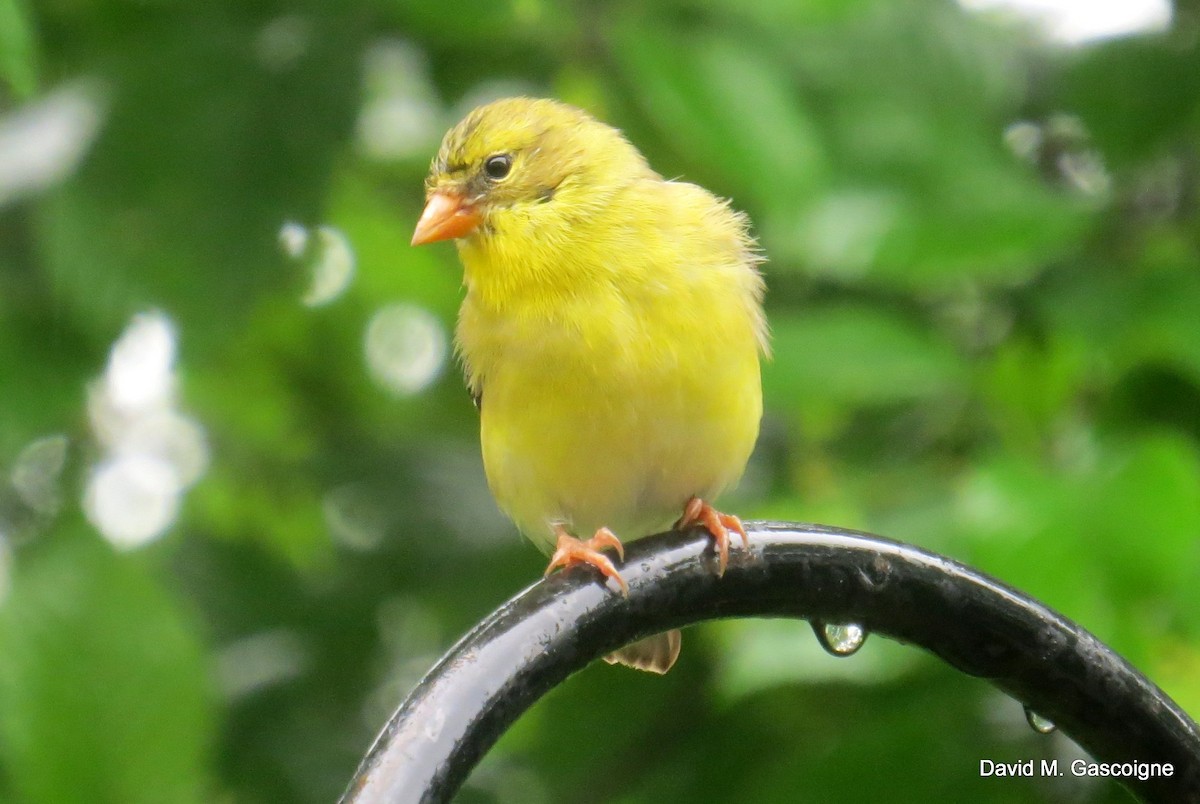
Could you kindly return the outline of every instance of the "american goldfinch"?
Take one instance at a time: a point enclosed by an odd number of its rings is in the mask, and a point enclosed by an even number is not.
[[[480,409],[482,453],[488,481],[497,503],[527,537],[552,557],[547,573],[558,567],[590,564],[627,593],[626,584],[604,549],[623,557],[621,541],[676,526],[703,524],[715,540],[720,574],[727,564],[731,531],[747,540],[739,519],[712,509],[708,502],[740,478],[757,438],[762,411],[759,357],[769,349],[758,254],[745,217],[698,185],[662,179],[621,132],[568,105],[551,100],[511,98],[480,106],[446,134],[426,183],[427,201],[411,242],[416,245],[455,238],[464,273],[465,297],[457,320],[456,343],[471,393]],[[653,636],[617,651],[609,660],[662,673],[678,656],[678,631]],[[583,541],[572,534],[595,534]]]

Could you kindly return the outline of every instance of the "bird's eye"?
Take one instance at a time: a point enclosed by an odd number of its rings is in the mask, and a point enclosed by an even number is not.
[[[489,178],[495,180],[500,180],[506,178],[509,174],[512,167],[513,159],[510,154],[500,154],[489,157],[484,164],[484,171]]]

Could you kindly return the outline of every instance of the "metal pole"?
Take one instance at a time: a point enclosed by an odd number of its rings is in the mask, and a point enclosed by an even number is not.
[[[601,584],[598,575],[583,568],[553,575],[520,593],[479,624],[446,654],[397,709],[361,764],[341,802],[345,804],[396,804],[448,802],[486,751],[529,706],[571,674],[623,644],[649,634],[710,619],[730,617],[788,617],[860,625],[869,632],[921,646],[966,674],[982,677],[1048,719],[1101,762],[1160,762],[1174,765],[1173,776],[1122,780],[1143,801],[1200,802],[1200,728],[1172,700],[1128,663],[1084,629],[998,581],[947,558],[872,535],[830,527],[784,523],[748,523],[750,550],[733,549],[726,575],[717,579],[709,537],[699,530],[666,533],[629,543],[621,570],[631,589],[628,599]]]

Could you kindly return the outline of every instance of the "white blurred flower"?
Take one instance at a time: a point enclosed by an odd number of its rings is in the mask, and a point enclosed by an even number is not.
[[[124,549],[136,548],[162,535],[176,520],[184,491],[201,477],[208,466],[208,449],[201,424],[177,409],[175,369],[177,334],[172,322],[160,311],[136,315],[112,347],[104,375],[89,388],[88,408],[93,434],[104,452],[88,477],[84,493],[84,511],[90,522],[113,544]]]
[[[1098,40],[1130,35],[1165,31],[1170,27],[1173,11],[1170,0],[959,0],[961,6],[968,10],[1006,13],[1030,20],[1054,40],[1071,45],[1079,45]]]
[[[94,140],[103,122],[104,110],[98,89],[90,83],[80,82],[57,90],[0,118],[0,206],[20,197],[58,184],[73,172]]]

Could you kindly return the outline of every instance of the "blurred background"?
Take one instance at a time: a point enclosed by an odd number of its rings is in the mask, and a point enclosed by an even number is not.
[[[458,635],[541,574],[545,561],[494,508],[482,476],[475,411],[462,386],[450,342],[462,275],[451,245],[409,248],[427,166],[445,129],[477,103],[511,93],[558,96],[624,129],[660,172],[703,184],[751,214],[765,251],[775,358],[765,369],[767,408],[761,441],[742,485],[724,506],[745,515],[861,527],[965,560],[1047,603],[1111,644],[1195,716],[1200,700],[1200,3],[965,0],[611,0],[607,2],[377,0],[185,3],[174,0],[0,0],[0,800],[19,802],[328,802],[337,797],[392,707]],[[827,656],[802,621],[735,621],[690,628],[680,663],[665,679],[598,665],[571,678],[519,721],[471,778],[461,802],[778,802],[808,800],[1126,801],[1116,784],[1075,779],[979,779],[979,761],[1081,756],[1068,737],[1031,730],[1018,703],[920,652],[876,636],[851,658]]]

